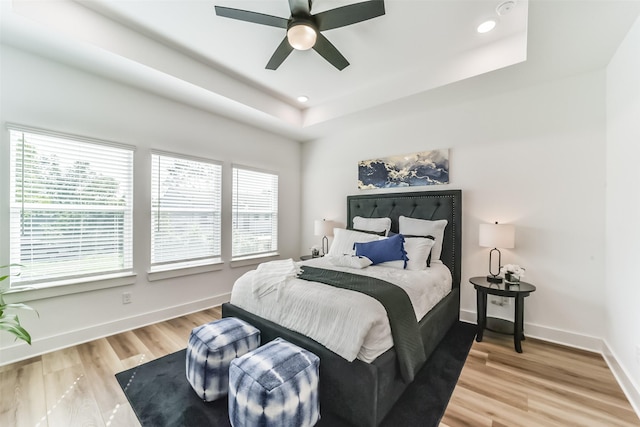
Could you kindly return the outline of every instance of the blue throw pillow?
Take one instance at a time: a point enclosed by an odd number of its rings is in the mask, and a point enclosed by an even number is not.
[[[390,261],[403,260],[406,268],[407,257],[406,252],[404,249],[404,237],[400,234],[385,239],[363,243],[355,243],[356,256],[365,256],[372,261],[372,265]]]

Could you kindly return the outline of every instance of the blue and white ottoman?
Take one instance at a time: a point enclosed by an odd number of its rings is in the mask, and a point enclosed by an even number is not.
[[[318,383],[319,357],[281,338],[277,338],[265,345],[232,361],[229,372],[229,416],[232,427],[300,427],[313,426],[319,420],[319,406]]]
[[[194,328],[190,335],[186,356],[186,377],[195,392],[206,402],[210,402],[228,394],[228,377],[230,364],[233,359],[259,347],[260,343],[260,331],[251,325],[237,318],[225,318]]]

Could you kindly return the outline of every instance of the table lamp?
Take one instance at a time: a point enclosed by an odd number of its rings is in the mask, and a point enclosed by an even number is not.
[[[483,247],[487,247],[491,248],[489,260],[489,275],[487,276],[487,280],[492,283],[501,283],[503,279],[497,275],[499,275],[501,266],[501,251],[497,248],[510,249],[515,247],[515,226],[508,224],[498,224],[496,221],[495,224],[480,224],[479,229],[479,245]],[[496,251],[498,255],[498,266],[497,273],[494,273],[492,268],[493,264],[493,255]]]
[[[323,256],[327,254],[329,249],[328,240],[328,236],[333,236],[333,223],[324,219],[320,220],[315,220],[314,227],[314,235],[323,237],[322,242],[322,254]]]

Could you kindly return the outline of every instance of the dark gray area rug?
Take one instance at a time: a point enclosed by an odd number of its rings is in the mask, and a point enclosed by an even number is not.
[[[208,404],[198,398],[187,381],[185,373],[185,349],[117,374],[116,379],[123,389],[141,424],[145,427],[213,426],[220,427],[230,426],[226,398]],[[452,326],[441,343],[418,373],[414,381],[403,394],[382,423],[382,427],[429,427],[438,425],[444,413],[474,339],[476,331],[475,325],[459,322]],[[335,419],[324,415],[317,427],[341,427],[346,425]]]

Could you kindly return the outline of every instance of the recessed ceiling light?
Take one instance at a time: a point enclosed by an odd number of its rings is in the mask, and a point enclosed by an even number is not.
[[[297,97],[297,101],[301,103],[305,103],[308,102],[309,99],[308,96],[302,95]]]
[[[496,21],[492,19],[491,19],[482,23],[477,27],[477,31],[480,33],[486,33],[494,29],[496,25]]]

